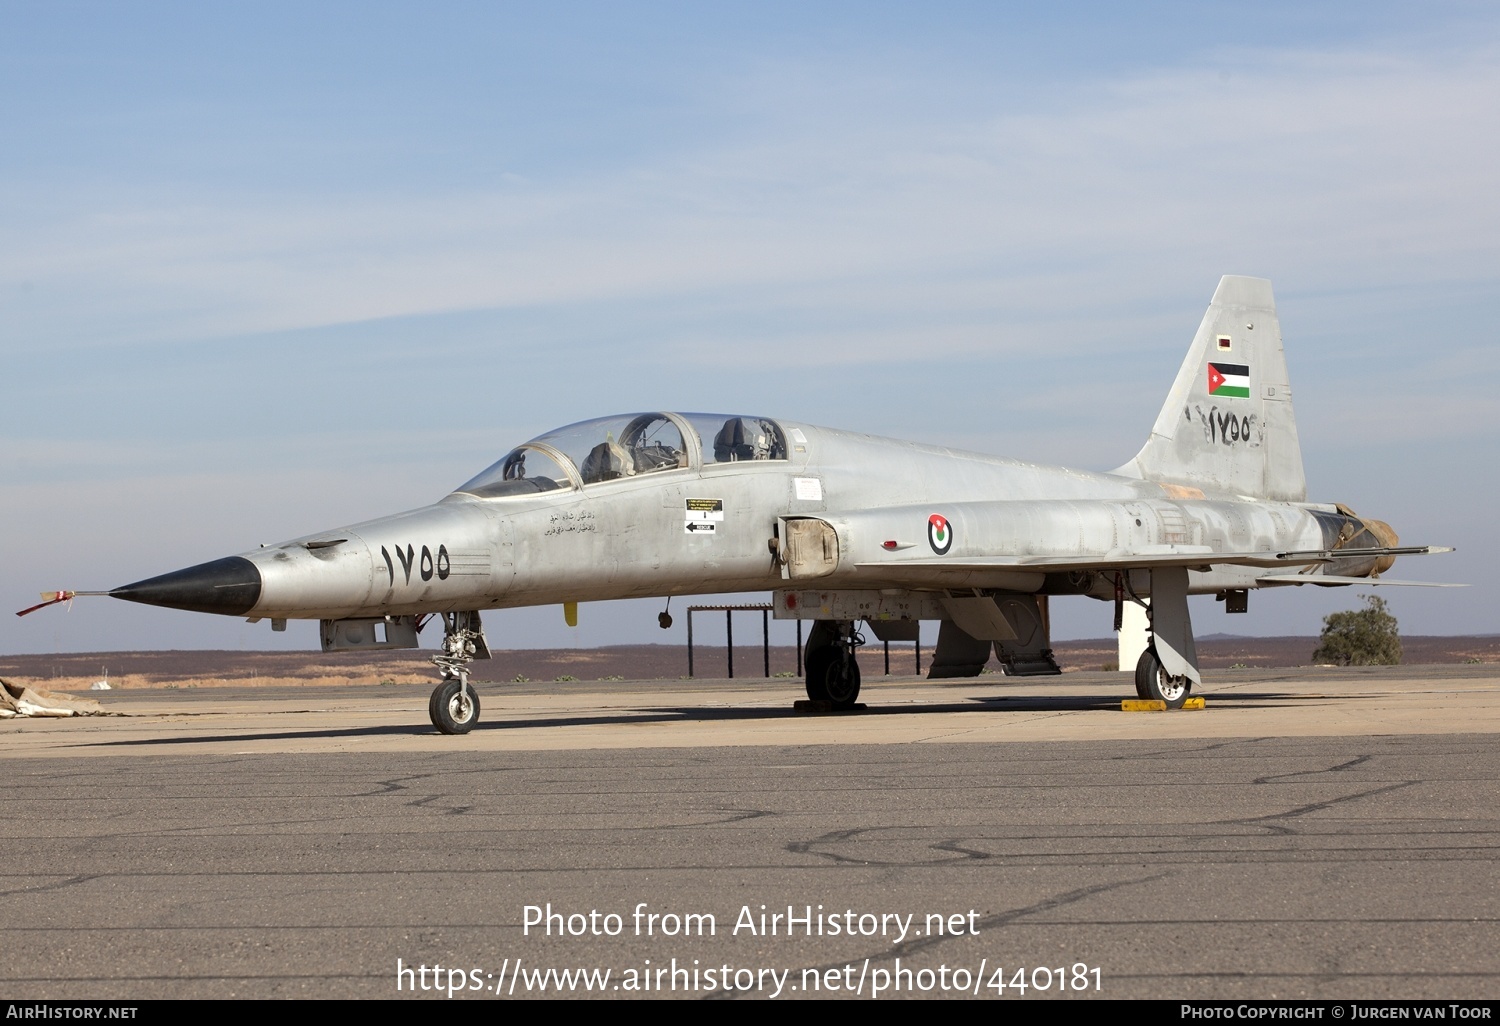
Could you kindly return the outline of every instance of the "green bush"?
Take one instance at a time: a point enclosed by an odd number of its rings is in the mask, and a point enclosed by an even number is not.
[[[1367,608],[1334,613],[1325,617],[1319,645],[1313,654],[1313,663],[1345,666],[1394,665],[1401,663],[1402,653],[1396,618],[1388,611],[1385,599],[1372,595],[1366,597]]]

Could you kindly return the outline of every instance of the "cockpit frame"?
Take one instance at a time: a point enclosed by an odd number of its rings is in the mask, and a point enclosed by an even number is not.
[[[788,459],[785,430],[770,418],[717,414],[680,414],[667,411],[653,411],[590,419],[561,427],[517,445],[506,456],[456,489],[454,493],[485,499],[503,499],[552,493],[591,490],[596,486],[678,471],[700,472],[707,468],[747,463],[784,462]],[[566,478],[566,487],[551,476],[533,476],[534,480],[555,481],[555,487],[528,489],[510,485],[525,479],[524,454],[533,451],[548,459]],[[660,430],[668,424],[676,431],[681,446],[660,438]],[[711,442],[702,430],[718,425]],[[715,460],[704,458],[711,444],[715,450]]]

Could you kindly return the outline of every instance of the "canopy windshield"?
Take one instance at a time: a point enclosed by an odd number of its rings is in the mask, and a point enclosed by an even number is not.
[[[534,438],[455,490],[484,498],[531,494],[588,485],[690,467],[690,446],[700,446],[703,465],[751,460],[785,460],[787,448],[779,425],[764,418],[716,414],[686,414],[678,418],[658,412],[601,418],[566,426]],[[685,438],[679,422],[689,423],[697,438]]]
[[[505,457],[459,487],[456,491],[486,498],[534,494],[541,492],[568,489],[574,487],[568,472],[549,452],[524,444],[513,450]]]

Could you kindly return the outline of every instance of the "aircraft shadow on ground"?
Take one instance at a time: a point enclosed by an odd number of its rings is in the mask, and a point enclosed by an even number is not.
[[[806,713],[795,710],[790,701],[786,707],[646,707],[634,712],[606,713],[585,713],[526,719],[494,719],[479,722],[474,731],[518,730],[618,725],[622,726],[668,723],[748,722],[793,719],[835,720],[900,715],[968,714],[985,715],[1008,712],[1120,711],[1121,694],[1074,696],[1031,696],[1009,695],[971,697],[960,701],[875,705],[840,712]],[[435,734],[430,724],[413,722],[408,724],[310,730],[283,730],[267,732],[184,735],[98,742],[96,747],[176,746],[185,744],[228,743],[393,736],[406,737]],[[1312,700],[1291,695],[1267,692],[1214,695],[1209,700],[1243,709],[1279,707],[1289,702],[1328,701],[1327,695]]]

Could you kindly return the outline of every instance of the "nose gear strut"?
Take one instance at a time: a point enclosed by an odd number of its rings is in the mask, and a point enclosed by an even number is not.
[[[429,700],[429,715],[434,726],[441,734],[466,734],[478,722],[480,711],[479,697],[468,681],[469,665],[474,659],[489,659],[490,654],[477,610],[441,614],[445,633],[441,651],[430,658],[440,671],[440,682]]]

